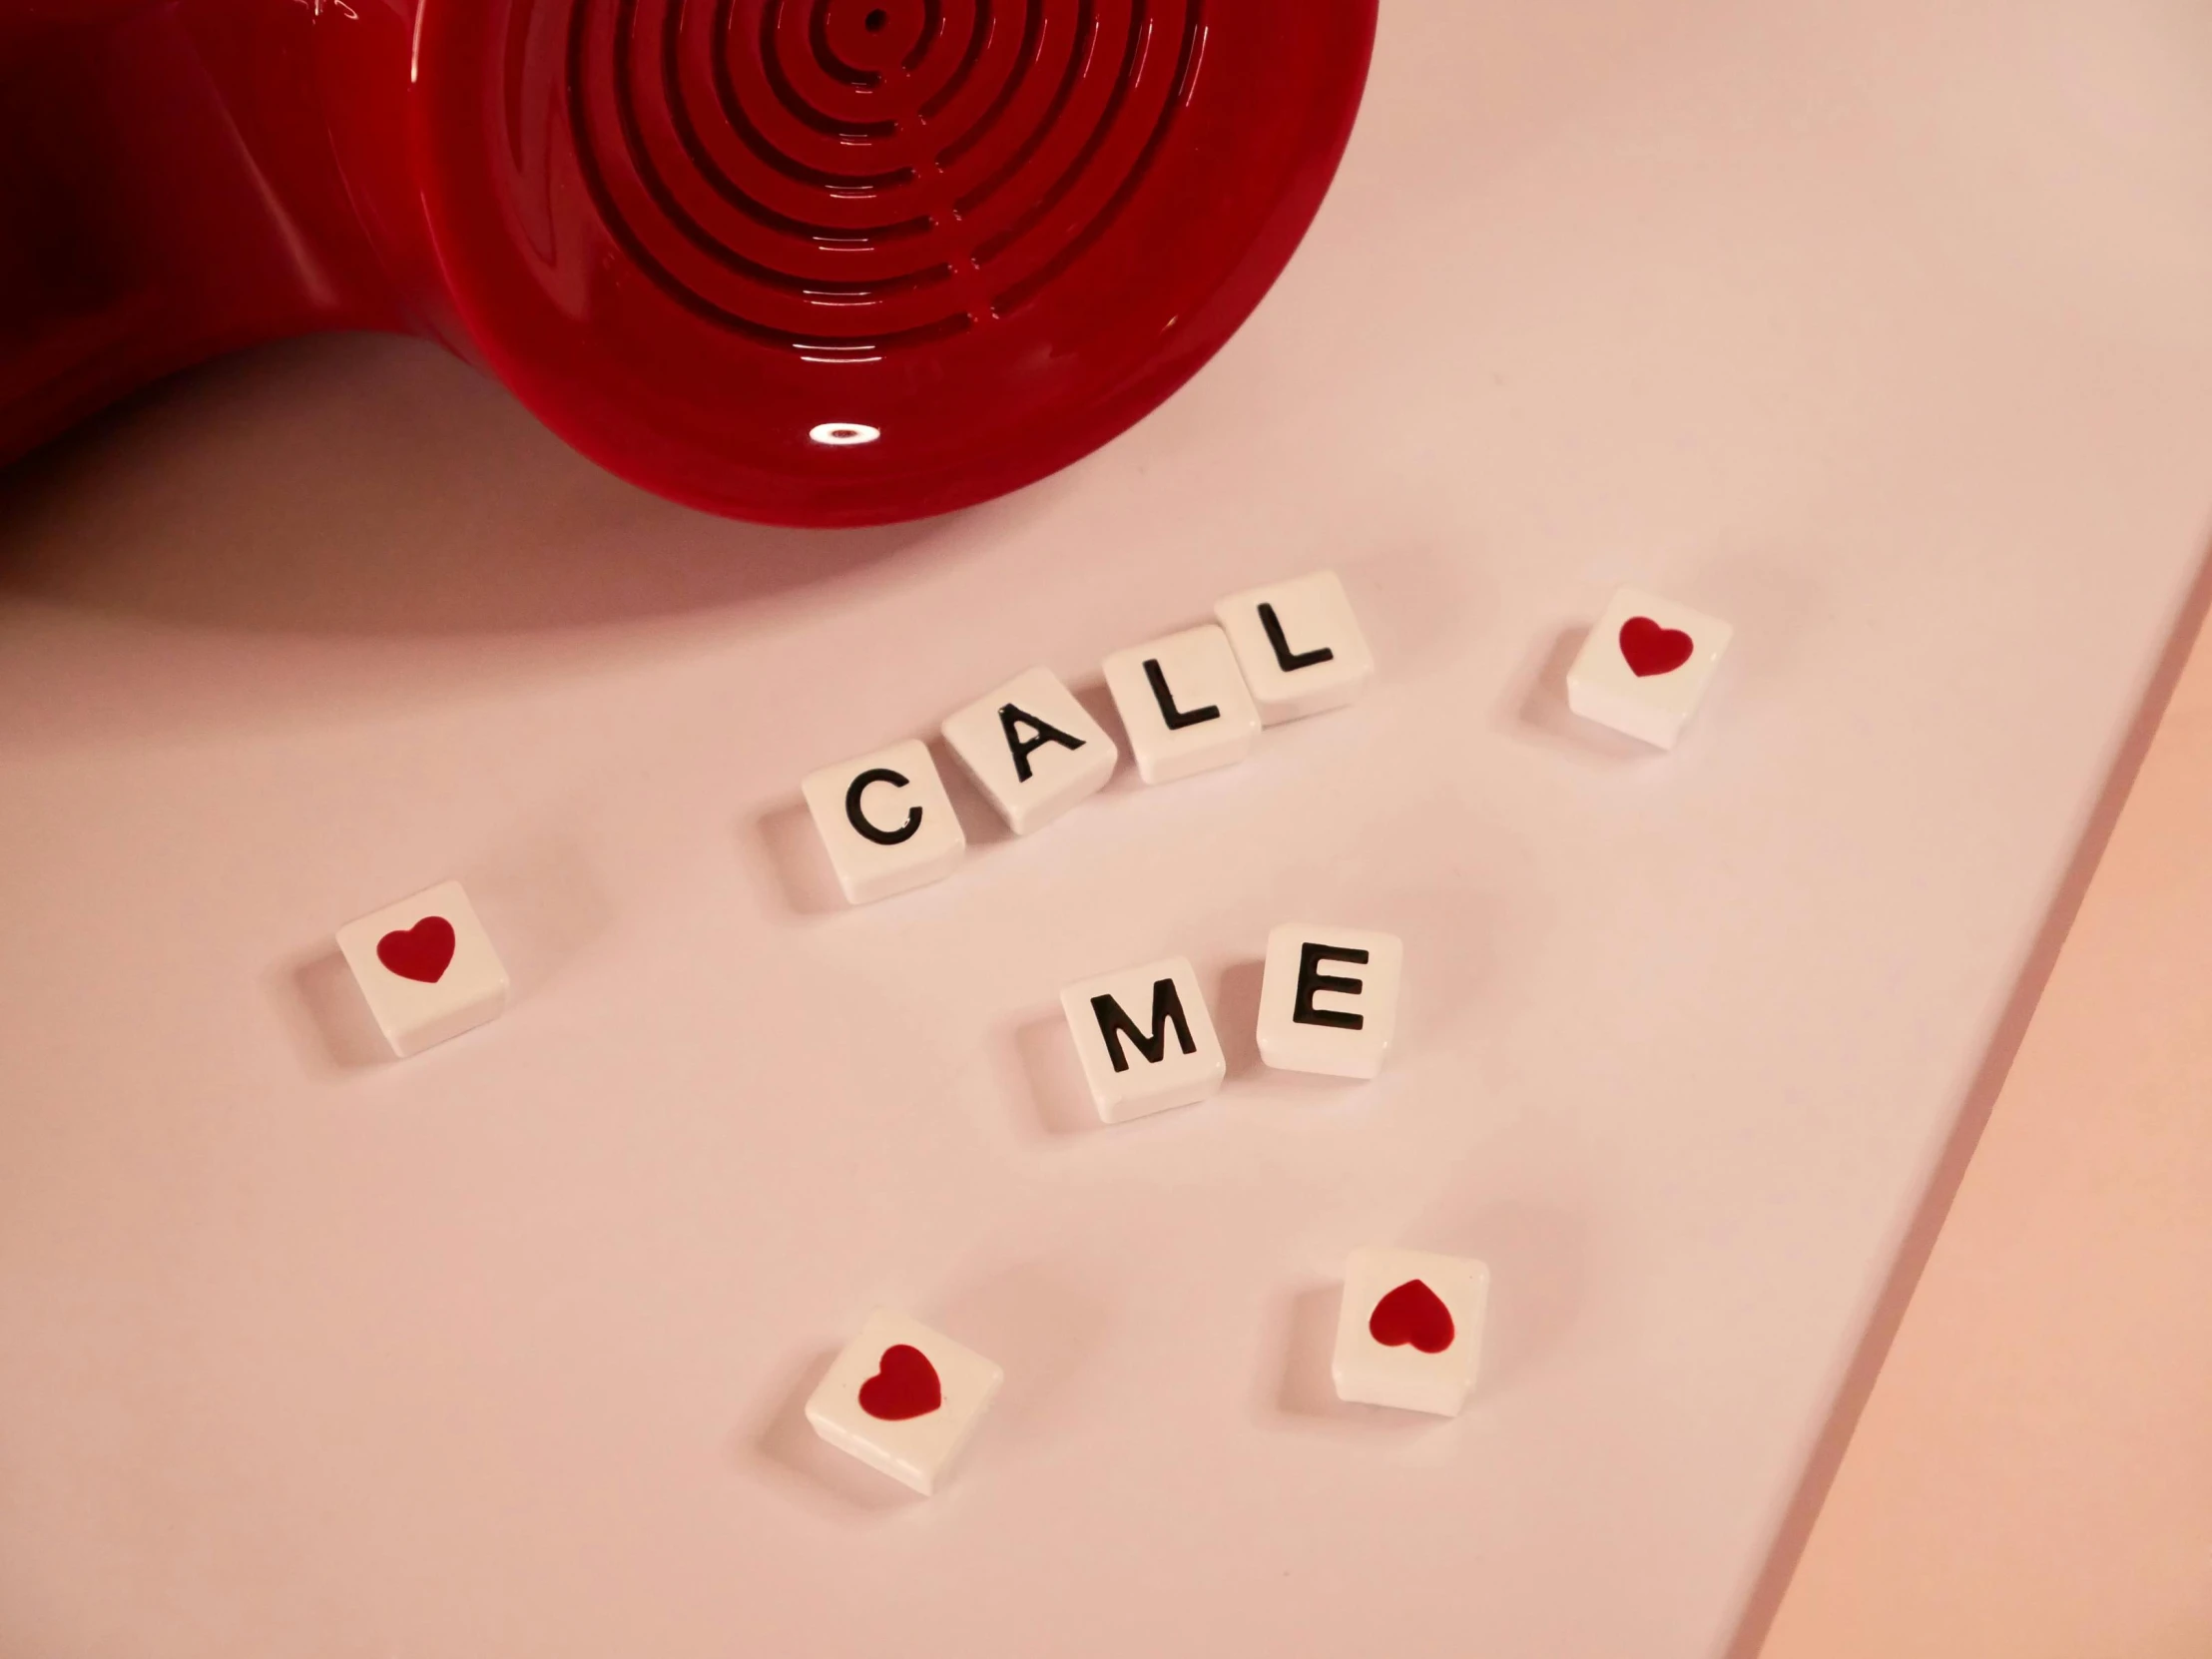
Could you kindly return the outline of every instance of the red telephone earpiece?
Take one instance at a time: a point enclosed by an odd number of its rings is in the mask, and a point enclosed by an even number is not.
[[[390,327],[430,334],[497,377],[574,446],[647,488],[724,514],[796,524],[849,524],[921,516],[1014,489],[1089,451],[1154,407],[1211,355],[1260,300],[1315,215],[1350,132],[1372,47],[1376,0],[21,0],[0,11],[0,460],[146,379],[242,344],[315,328]]]

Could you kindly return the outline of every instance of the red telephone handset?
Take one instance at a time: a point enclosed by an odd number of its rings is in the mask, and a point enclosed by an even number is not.
[[[947,510],[1022,485],[1089,451],[1159,403],[1223,343],[1277,276],[1318,208],[1353,125],[1372,43],[1376,0],[17,0],[0,8],[0,461],[143,381],[236,346],[310,329],[372,327],[428,333],[500,379],[571,444],[644,487],[725,514],[795,524],[871,523]]]

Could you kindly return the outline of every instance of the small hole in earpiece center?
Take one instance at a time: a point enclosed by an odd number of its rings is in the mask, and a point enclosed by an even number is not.
[[[888,23],[888,12],[879,8],[868,12],[863,19],[864,27],[870,32],[880,32]]]

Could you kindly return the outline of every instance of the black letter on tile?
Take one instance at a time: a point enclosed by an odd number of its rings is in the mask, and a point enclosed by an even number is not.
[[[1029,756],[1040,747],[1050,742],[1072,750],[1083,748],[1084,741],[1062,731],[1012,704],[1001,706],[999,717],[1003,733],[1013,759],[1017,781],[1026,783],[1033,776]],[[1017,735],[1017,723],[1031,729],[1036,735],[1025,740]]]
[[[1325,991],[1358,994],[1364,989],[1364,980],[1320,973],[1320,966],[1326,961],[1340,961],[1361,964],[1369,962],[1370,954],[1366,949],[1349,948],[1309,942],[1302,945],[1300,967],[1293,1016],[1294,1022],[1357,1030],[1364,1027],[1364,1016],[1358,1013],[1317,1009],[1313,999],[1317,992]]]
[[[1142,1033],[1113,997],[1103,994],[1092,997],[1092,1005],[1115,1072],[1127,1071],[1130,1065],[1121,1044],[1121,1034],[1125,1032],[1148,1063],[1159,1064],[1164,1058],[1168,1024],[1174,1025],[1183,1054],[1195,1053],[1195,1046],[1173,978],[1162,978],[1155,983],[1151,1034]]]
[[[1335,654],[1331,648],[1323,647],[1304,653],[1294,653],[1290,647],[1284,630],[1272,604],[1262,602],[1258,607],[1258,614],[1267,637],[1273,649],[1279,668],[1286,673],[1332,661]]]
[[[1178,710],[1158,659],[1147,659],[1142,666],[1168,729],[1176,730],[1220,718],[1219,706],[1207,705],[1187,711]]]
[[[902,788],[908,786],[909,780],[894,771],[879,768],[862,772],[851,781],[845,796],[845,812],[849,823],[860,835],[877,844],[894,845],[907,840],[916,833],[922,821],[922,811],[918,806],[909,808],[905,821],[898,829],[886,830],[869,822],[861,810],[862,793],[873,784],[882,783]]]

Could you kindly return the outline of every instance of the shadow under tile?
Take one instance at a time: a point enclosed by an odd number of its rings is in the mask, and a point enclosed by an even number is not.
[[[1039,1013],[1015,1025],[1005,1040],[1013,1061],[1010,1072],[1024,1105],[1049,1136],[1064,1137],[1085,1134],[1102,1127],[1062,1012],[1056,1009],[1048,1013]]]
[[[1257,1038],[1257,1025],[1265,964],[1261,959],[1235,963],[1220,973],[1211,1012],[1226,1064],[1226,1080],[1232,1082],[1261,1073],[1264,1068]]]
[[[759,816],[751,825],[774,878],[777,891],[791,913],[809,917],[834,913],[847,905],[806,804],[802,801],[789,802]]]
[[[277,969],[271,977],[272,991],[280,1019],[310,1070],[327,1074],[364,1070],[389,1062],[391,1053],[342,954],[332,945]]]

